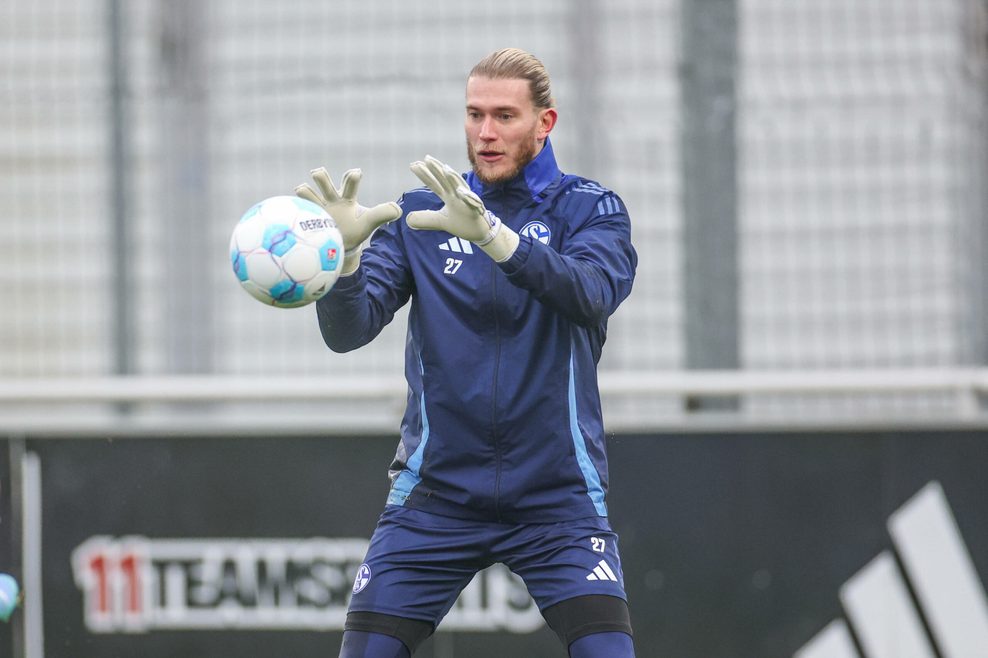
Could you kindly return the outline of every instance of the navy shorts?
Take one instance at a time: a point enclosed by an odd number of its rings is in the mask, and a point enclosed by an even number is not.
[[[397,506],[387,506],[381,516],[371,541],[365,561],[357,571],[349,612],[373,612],[429,622],[435,627],[453,606],[459,594],[477,572],[496,563],[503,563],[524,581],[532,597],[541,611],[564,600],[584,595],[609,595],[626,600],[616,536],[605,517],[592,517],[546,524],[512,524],[455,519]]]

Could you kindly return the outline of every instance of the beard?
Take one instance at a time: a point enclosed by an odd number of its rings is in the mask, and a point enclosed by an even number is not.
[[[469,161],[476,176],[484,183],[489,185],[503,183],[513,179],[520,174],[523,170],[536,156],[541,149],[543,143],[536,141],[535,136],[538,131],[537,125],[532,131],[528,139],[523,140],[518,153],[513,162],[508,168],[499,173],[490,172],[483,170],[478,166],[477,151],[467,137],[467,151]]]

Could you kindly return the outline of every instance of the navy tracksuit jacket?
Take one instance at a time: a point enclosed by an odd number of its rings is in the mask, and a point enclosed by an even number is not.
[[[466,180],[491,211],[520,235],[519,248],[507,262],[496,264],[476,246],[442,231],[410,230],[403,218],[376,231],[356,273],[340,280],[317,305],[320,328],[328,347],[346,352],[370,342],[410,298],[405,373],[409,388],[407,408],[401,426],[401,437],[391,471],[392,487],[387,503],[464,519],[538,523],[606,515],[607,459],[596,368],[606,336],[607,320],[631,291],[637,263],[627,210],[618,196],[593,181],[560,172],[549,142],[517,178],[491,187],[469,173]],[[442,201],[425,187],[406,192],[398,202],[404,212],[442,208]]]

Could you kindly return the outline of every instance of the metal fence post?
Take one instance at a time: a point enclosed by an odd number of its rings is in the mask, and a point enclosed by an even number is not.
[[[168,284],[155,293],[165,298],[166,324],[166,357],[169,372],[185,374],[211,373],[213,365],[212,349],[213,321],[209,265],[217,255],[210,252],[207,234],[209,213],[209,137],[205,19],[206,5],[195,0],[162,0],[159,4],[161,20],[160,47],[160,137],[162,149],[160,198],[158,204],[161,222],[165,222],[162,247],[165,251]]]
[[[126,107],[128,90],[124,8],[121,0],[107,0],[109,54],[110,108],[109,117],[110,157],[110,187],[112,191],[111,230],[113,268],[112,339],[113,368],[114,374],[125,375],[134,373],[134,333],[130,256],[133,245],[130,227],[130,129]]]
[[[681,71],[683,222],[684,314],[685,368],[690,369],[736,369],[739,365],[738,257],[736,150],[735,124],[736,118],[735,78],[737,63],[737,0],[692,0],[682,3],[682,56]],[[736,408],[736,398],[687,398],[687,408],[691,410]]]

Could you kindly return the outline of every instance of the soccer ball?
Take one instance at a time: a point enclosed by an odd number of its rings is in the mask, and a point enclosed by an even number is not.
[[[333,220],[320,206],[295,196],[275,196],[257,203],[244,214],[235,227],[230,242],[230,257],[233,271],[244,289],[257,300],[276,307],[292,308],[306,305],[323,297],[336,282],[344,257],[342,237]]]

